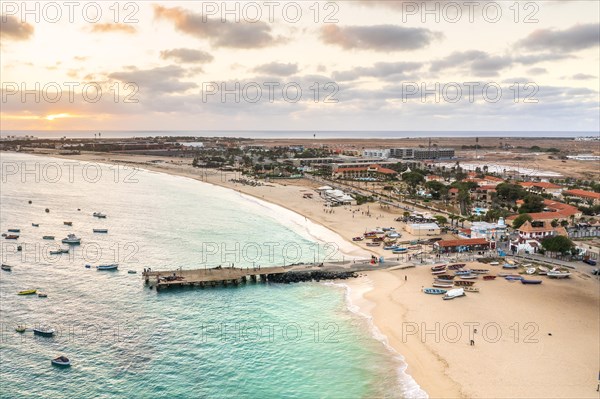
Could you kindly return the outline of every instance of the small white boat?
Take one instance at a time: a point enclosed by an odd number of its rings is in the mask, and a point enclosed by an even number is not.
[[[38,293],[38,297],[43,298],[47,298],[48,296],[48,294],[47,293],[39,292]]]
[[[78,238],[75,234],[69,233],[71,234],[68,234],[67,238],[62,239],[62,243],[68,244],[71,245],[79,245],[81,242],[81,238]]]
[[[1,269],[6,271],[10,271],[12,270],[12,266],[11,266],[7,264],[1,264]]]
[[[495,266],[499,265],[499,262],[493,262],[489,263],[490,265]]]
[[[536,270],[536,268],[535,267],[531,267],[526,270],[526,274],[531,275],[535,274]]]
[[[538,266],[538,274],[541,275],[547,275],[548,271],[549,273],[549,268],[542,266]]]
[[[94,212],[93,215],[94,217],[101,218],[106,218],[106,214],[104,214],[100,212]]]
[[[551,278],[554,278],[561,279],[570,277],[571,273],[566,271],[553,271],[555,270],[547,272],[547,276]]]
[[[452,288],[453,286],[453,284],[451,283],[443,283],[435,282],[431,285],[434,287],[439,288]]]
[[[50,253],[52,255],[58,255],[66,253],[69,253],[69,249],[68,248],[66,249],[51,250]]]
[[[464,279],[477,279],[478,277],[478,275],[474,274],[468,274],[464,275],[460,275],[459,278]]]
[[[443,298],[444,300],[448,300],[463,296],[465,296],[465,293],[464,288],[455,288],[457,289],[452,289],[447,292],[444,296]]]
[[[471,286],[465,286],[463,288],[465,292],[473,292],[477,293],[479,292],[479,288]]]
[[[108,233],[108,229],[93,229],[93,232],[96,233]]]

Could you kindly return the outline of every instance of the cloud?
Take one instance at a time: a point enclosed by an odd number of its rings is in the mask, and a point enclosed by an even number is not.
[[[133,25],[129,24],[101,23],[103,24],[93,24],[90,31],[94,33],[117,33],[134,34],[136,33],[136,29]]]
[[[401,77],[405,77],[405,72],[412,72],[421,68],[422,64],[415,62],[379,62],[370,67],[357,67],[351,70],[345,71],[335,71],[333,74],[333,78],[337,81],[348,81],[355,80],[363,76],[381,78],[400,75]]]
[[[534,68],[532,68],[527,71],[527,72],[532,75],[536,75],[547,74],[548,73],[547,69],[538,67]]]
[[[597,77],[592,75],[580,73],[579,73],[572,76],[572,79],[577,80],[582,80],[597,79]]]
[[[458,68],[467,69],[473,74],[480,76],[497,76],[501,70],[508,68],[517,64],[528,65],[532,65],[540,62],[558,60],[572,57],[570,55],[557,53],[546,53],[530,55],[492,55],[484,51],[478,50],[469,50],[467,51],[456,51],[441,59],[433,61],[430,68],[431,72],[439,72],[446,69],[453,69]]]
[[[600,44],[600,25],[596,23],[577,25],[564,30],[548,29],[540,29],[533,32],[517,44],[522,47],[531,50],[537,51],[541,50],[569,52],[591,48],[597,48]]]
[[[175,49],[169,50],[164,50],[160,52],[160,58],[166,60],[171,59],[175,60],[181,63],[208,63],[213,61],[214,57],[207,52],[200,50],[191,49],[185,48],[179,48]]]
[[[135,67],[131,67],[126,71],[112,73],[107,76],[112,79],[119,80],[125,83],[132,83],[137,85],[140,90],[140,99],[143,95],[150,96],[157,93],[173,93],[184,92],[187,90],[198,87],[194,82],[184,82],[179,80],[187,76],[187,71],[179,66],[170,65],[170,66],[161,67],[145,70],[141,70]]]
[[[292,75],[298,72],[298,65],[290,63],[285,64],[285,63],[272,62],[270,63],[264,64],[256,67],[252,70],[255,72],[280,76],[287,76]]]
[[[2,39],[15,40],[27,40],[33,35],[34,31],[34,27],[30,24],[26,22],[20,22],[16,17],[9,15],[7,16],[3,15],[0,19],[0,28]]]
[[[227,21],[223,22],[216,19],[210,19],[200,14],[196,14],[178,7],[174,8],[169,8],[155,5],[154,10],[155,18],[166,20],[173,22],[176,30],[190,35],[200,39],[206,39],[215,47],[223,47],[249,49],[254,48],[262,48],[280,44],[286,41],[284,38],[274,36],[271,31],[271,27],[263,21],[259,21],[255,23],[251,23],[243,21],[238,23]]]
[[[341,27],[334,25],[328,25],[321,28],[321,40],[327,44],[340,46],[345,49],[354,49],[384,51],[415,50],[428,46],[435,39],[440,39],[442,35],[423,28],[410,28],[394,25],[354,26]]]

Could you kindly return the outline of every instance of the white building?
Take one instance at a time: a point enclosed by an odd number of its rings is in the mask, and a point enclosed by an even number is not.
[[[376,158],[386,159],[390,157],[390,150],[388,149],[364,149],[363,152],[363,157]]]
[[[490,241],[497,241],[503,236],[507,236],[507,227],[503,218],[499,218],[498,223],[478,222],[473,222],[470,229],[471,231],[470,238],[484,238]]]

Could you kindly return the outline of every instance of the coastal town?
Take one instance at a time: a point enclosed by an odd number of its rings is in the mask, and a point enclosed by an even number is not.
[[[600,141],[589,138],[549,140],[555,147],[522,146],[519,139],[453,139],[463,143],[459,148],[438,145],[439,139],[421,139],[419,145],[396,147],[383,140],[380,147],[363,147],[364,143],[347,140],[301,140],[288,144],[247,139],[211,137],[198,140],[190,137],[130,139],[104,139],[100,133],[93,139],[38,139],[34,137],[5,137],[0,144],[1,149],[100,160],[104,154],[115,162],[127,160],[131,164],[159,168],[184,168],[198,178],[207,179],[217,173],[220,181],[258,193],[269,187],[298,187],[295,196],[319,205],[324,213],[345,212],[354,219],[358,213],[372,221],[363,231],[348,232],[356,244],[373,254],[399,258],[396,241],[412,247],[401,255],[417,254],[418,258],[488,251],[554,262],[559,266],[577,267],[589,273],[597,274],[596,266],[600,255],[600,185],[598,177]],[[370,230],[394,224],[395,237],[367,236]],[[502,164],[503,153],[525,161]],[[597,148],[582,159],[579,150],[594,150],[590,142]]]

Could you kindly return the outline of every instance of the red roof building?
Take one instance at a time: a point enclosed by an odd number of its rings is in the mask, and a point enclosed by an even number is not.
[[[593,192],[579,189],[574,189],[572,190],[567,190],[562,192],[563,197],[574,197],[583,200],[588,201],[592,201],[594,205],[600,205],[600,193]]]
[[[493,244],[484,238],[472,238],[470,239],[442,240],[435,243],[434,248],[441,252],[449,253],[450,252],[461,252],[470,251],[487,250],[492,248]]]

